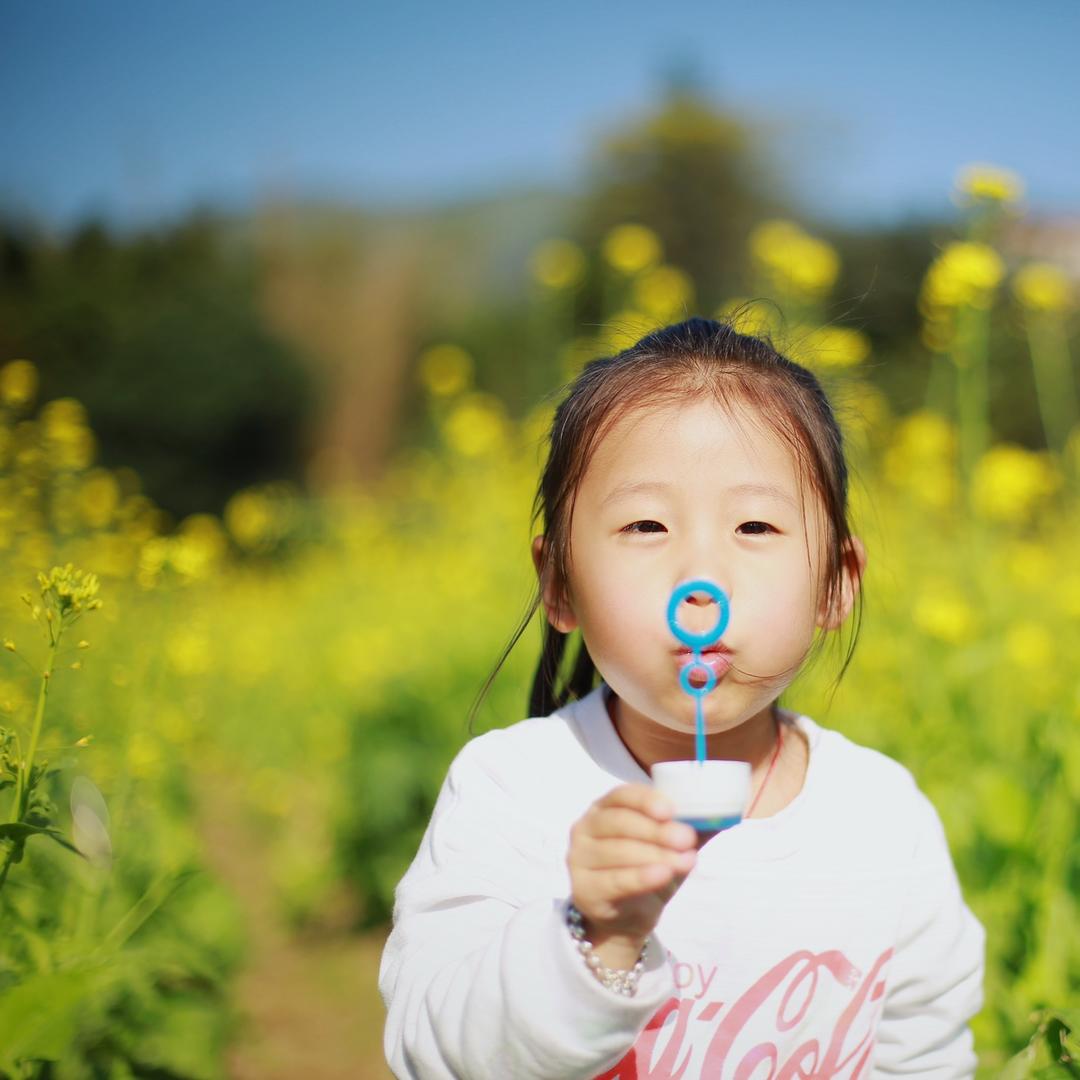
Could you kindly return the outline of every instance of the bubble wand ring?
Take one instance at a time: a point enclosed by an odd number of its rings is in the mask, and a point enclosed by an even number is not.
[[[707,756],[703,710],[703,699],[716,685],[717,677],[713,670],[704,663],[702,655],[703,649],[719,640],[727,628],[730,617],[730,603],[724,591],[711,582],[703,579],[695,579],[676,587],[670,598],[667,611],[667,621],[672,634],[692,651],[692,662],[685,667],[680,674],[680,682],[684,690],[696,699],[696,757],[699,762],[704,762]],[[693,634],[678,624],[678,609],[683,600],[697,593],[704,593],[714,600],[718,607],[718,617],[715,626],[705,633]],[[704,676],[705,684],[698,688],[690,683],[690,676],[696,673]]]

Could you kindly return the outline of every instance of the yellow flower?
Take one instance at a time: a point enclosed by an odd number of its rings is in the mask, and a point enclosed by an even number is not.
[[[792,359],[811,367],[830,368],[844,368],[858,365],[870,355],[870,341],[862,332],[852,328],[833,326],[824,326],[801,333],[797,330],[792,333],[796,343],[790,351]]]
[[[948,244],[930,266],[924,279],[920,299],[920,306],[926,315],[927,309],[942,308],[953,308],[963,305],[987,309],[992,302],[994,293],[1005,273],[1004,264],[995,250],[986,244],[969,241],[956,241]]]
[[[431,347],[422,354],[420,361],[420,377],[429,392],[435,397],[449,397],[460,393],[467,389],[471,383],[473,372],[473,362],[465,350],[455,345],[444,344]]]
[[[227,537],[217,518],[209,514],[198,513],[190,515],[182,522],[177,534],[170,543],[168,548],[170,564],[184,577],[194,579],[207,577],[220,563],[227,551]]]
[[[1080,573],[1074,571],[1068,574],[1061,580],[1059,588],[1055,589],[1058,602],[1063,612],[1072,619],[1080,618]]]
[[[1053,639],[1049,631],[1042,624],[1031,621],[1021,621],[1010,626],[1006,633],[1006,647],[1010,660],[1028,671],[1045,671],[1053,664],[1055,651]]]
[[[534,279],[544,286],[554,289],[566,289],[578,285],[584,277],[586,268],[586,259],[579,246],[565,239],[552,239],[541,244],[532,255],[531,268]]]
[[[126,758],[128,770],[136,779],[151,780],[157,778],[162,770],[162,757],[160,743],[144,731],[135,731],[129,739]]]
[[[827,293],[837,278],[840,266],[838,255],[830,245],[807,234],[796,224],[783,220],[770,220],[752,229],[749,240],[751,254],[779,287],[814,298]]]
[[[1004,443],[991,448],[977,463],[972,480],[972,498],[975,509],[986,518],[1002,522],[1022,523],[1028,520],[1039,503],[1057,490],[1061,482],[1061,477],[1047,454],[1028,450],[1018,445]]]
[[[597,341],[601,355],[615,354],[634,345],[644,336],[663,325],[663,322],[636,310],[626,309],[612,315],[602,329]]]
[[[628,275],[637,273],[655,264],[660,260],[662,252],[659,238],[654,231],[640,224],[627,223],[615,227],[608,232],[603,241],[602,248],[603,257],[614,269]]]
[[[0,398],[5,406],[16,407],[28,404],[36,395],[38,384],[38,377],[35,365],[27,359],[17,359],[9,362],[0,369]]]
[[[62,620],[68,619],[72,621],[85,611],[95,610],[101,607],[102,601],[98,599],[99,581],[96,574],[76,569],[69,563],[62,567],[55,566],[46,574],[38,573],[37,577],[47,618],[54,612]]]
[[[943,509],[954,502],[956,495],[955,466],[956,438],[954,430],[944,418],[930,410],[920,410],[905,418],[897,426],[892,445],[887,449],[884,461],[885,475],[894,486],[907,491],[919,502],[930,508]]]
[[[962,201],[1007,204],[1018,202],[1023,193],[1023,183],[1018,175],[1013,171],[989,164],[975,163],[965,166],[959,173],[956,180],[957,193]]]
[[[971,638],[975,622],[972,610],[963,595],[948,581],[941,580],[928,583],[921,589],[913,605],[912,616],[915,625],[925,633],[949,644],[960,645]]]
[[[643,312],[663,322],[667,322],[675,318],[685,318],[692,303],[694,294],[693,284],[688,275],[676,267],[665,265],[645,272],[637,281],[634,288],[634,301]]]
[[[271,535],[274,523],[273,503],[261,492],[250,489],[235,493],[229,500],[223,514],[226,527],[239,546],[247,550],[255,550]]]
[[[193,630],[184,629],[175,633],[166,643],[166,654],[173,670],[183,676],[191,676],[203,674],[209,670],[211,665],[211,655],[210,644],[205,635]]]
[[[120,498],[120,490],[116,478],[106,470],[98,468],[90,471],[84,478],[78,492],[78,510],[84,522],[92,528],[101,529],[109,525],[115,514]]]
[[[716,310],[716,318],[729,323],[737,332],[751,336],[768,337],[777,337],[783,318],[777,305],[762,301],[736,297],[726,301]]]
[[[1007,555],[1007,563],[1010,575],[1017,584],[1029,586],[1037,586],[1048,582],[1054,573],[1055,567],[1055,558],[1044,544],[1035,542],[1019,542],[1012,546]]]
[[[500,400],[489,394],[472,393],[462,399],[454,408],[444,424],[444,436],[450,448],[465,457],[479,457],[496,451],[504,447],[507,437],[507,423],[503,406]]]
[[[1034,262],[1023,267],[1015,274],[1012,284],[1014,295],[1025,308],[1035,311],[1062,312],[1070,306],[1072,290],[1069,279],[1060,269],[1052,264],[1043,262]]]
[[[77,400],[70,398],[61,398],[48,403],[41,409],[40,418],[43,436],[48,446],[52,463],[59,469],[81,470],[88,467],[92,461],[96,450],[96,441],[87,424],[86,410]]]

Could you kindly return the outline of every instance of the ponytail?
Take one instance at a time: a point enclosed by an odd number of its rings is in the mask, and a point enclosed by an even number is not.
[[[527,716],[545,716],[571,701],[586,696],[593,688],[596,672],[595,666],[584,641],[582,640],[569,678],[562,687],[558,687],[558,675],[566,649],[569,635],[559,631],[548,623],[544,625],[543,647],[529,696]]]

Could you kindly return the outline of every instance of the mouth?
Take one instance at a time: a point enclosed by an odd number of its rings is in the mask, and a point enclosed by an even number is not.
[[[702,650],[699,661],[689,648],[682,648],[676,651],[676,659],[680,674],[688,667],[694,667],[687,679],[692,686],[704,686],[707,680],[703,667],[708,669],[717,680],[721,679],[731,667],[731,651],[720,642]]]

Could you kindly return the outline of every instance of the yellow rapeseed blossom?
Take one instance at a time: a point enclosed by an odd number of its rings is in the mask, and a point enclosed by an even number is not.
[[[886,452],[884,460],[885,477],[896,487],[907,491],[922,505],[935,509],[944,509],[954,502],[957,494],[955,475],[956,433],[947,420],[931,410],[919,410],[900,421],[895,430],[893,441]]]
[[[816,297],[826,294],[833,285],[839,273],[840,263],[836,251],[828,244],[807,234],[795,223],[784,220],[769,220],[755,227],[750,234],[749,245],[753,258],[779,287],[809,297]]]
[[[24,359],[15,359],[0,367],[0,400],[6,406],[16,408],[26,405],[32,401],[37,391],[38,385],[37,369],[31,361]]]
[[[662,255],[660,239],[654,231],[640,224],[628,223],[616,226],[607,233],[602,244],[602,253],[605,260],[611,267],[620,272],[629,275],[637,273],[659,262]]]
[[[920,590],[915,599],[912,610],[913,623],[924,633],[937,639],[953,645],[959,645],[971,639],[975,626],[975,619],[971,606],[953,584],[945,580],[926,583]]]
[[[608,319],[597,338],[598,346],[602,355],[615,354],[636,344],[642,337],[664,325],[662,321],[634,309],[626,309],[617,312]]]
[[[991,520],[1020,524],[1030,520],[1038,504],[1057,490],[1061,483],[1061,476],[1046,453],[1032,451],[1014,444],[1004,443],[992,447],[976,464],[972,481],[972,501],[975,508],[981,515]]]
[[[120,489],[116,478],[105,469],[98,468],[89,471],[83,478],[78,490],[77,503],[79,513],[84,523],[94,529],[102,529],[111,524],[119,504],[120,496]]]
[[[241,548],[251,551],[257,549],[265,542],[272,532],[274,523],[274,515],[272,502],[264,493],[253,490],[246,490],[235,493],[229,500],[225,508],[223,516],[227,530]]]
[[[826,368],[846,368],[858,365],[870,355],[870,340],[861,331],[851,328],[835,326],[825,326],[808,329],[797,329],[792,332],[793,343],[789,351],[790,358],[809,367]]]
[[[1072,571],[1063,576],[1055,590],[1056,598],[1061,609],[1071,619],[1080,619],[1080,572]]]
[[[948,244],[931,264],[923,281],[920,297],[920,308],[925,316],[929,309],[945,308],[950,309],[965,305],[978,308],[990,308],[994,293],[1004,276],[1005,267],[998,253],[989,245],[972,241],[956,241]]]
[[[746,335],[776,338],[782,326],[782,315],[777,305],[764,301],[735,297],[724,302],[716,311],[716,319],[727,322],[738,332]]]
[[[163,764],[160,744],[154,737],[143,731],[136,731],[131,734],[127,747],[126,762],[128,770],[134,778],[142,780],[154,780],[161,774]]]
[[[1042,585],[1050,581],[1055,573],[1055,557],[1043,542],[1026,541],[1014,543],[1007,551],[1007,565],[1010,576],[1017,584],[1032,587]]]
[[[1054,661],[1055,653],[1053,638],[1048,629],[1040,623],[1032,621],[1021,621],[1010,626],[1005,634],[1006,650],[1011,661],[1030,672],[1045,671],[1050,668]]]
[[[173,670],[182,676],[194,676],[203,674],[211,668],[212,655],[209,641],[205,635],[195,630],[184,629],[175,633],[166,643],[166,655]]]
[[[473,374],[473,361],[467,352],[459,346],[448,344],[442,344],[427,348],[420,358],[420,378],[429,392],[435,397],[449,397],[462,393],[471,385]]]
[[[450,448],[465,457],[479,457],[496,452],[505,447],[507,439],[507,422],[502,402],[492,395],[481,393],[471,393],[460,400],[445,421],[443,430],[445,439]]]
[[[87,424],[86,410],[77,400],[70,398],[60,398],[43,405],[40,414],[41,431],[47,447],[47,453],[52,464],[59,469],[82,470],[90,465],[96,451],[96,441]]]
[[[962,168],[956,177],[956,193],[960,200],[968,202],[1009,204],[1017,202],[1023,195],[1023,182],[1015,172],[995,165],[982,163],[972,163]]]
[[[1068,277],[1055,265],[1043,262],[1033,262],[1021,268],[1015,275],[1012,282],[1012,290],[1018,301],[1026,308],[1033,311],[1050,312],[1059,312],[1067,310],[1072,304],[1072,288]]]
[[[200,513],[190,515],[181,523],[176,535],[168,544],[169,562],[184,578],[199,579],[207,577],[220,565],[227,551],[227,539],[224,530],[216,517],[209,514]]]
[[[574,287],[583,280],[586,270],[586,258],[580,247],[569,240],[561,239],[551,239],[540,245],[533,254],[530,264],[531,271],[535,280],[546,287],[553,289],[565,289]]]
[[[85,611],[96,610],[103,605],[98,596],[100,586],[97,575],[74,568],[73,564],[69,563],[62,567],[54,566],[48,574],[38,573],[37,577],[46,618],[54,614],[62,621],[74,621]]]
[[[645,272],[636,282],[634,288],[634,301],[644,313],[664,323],[687,317],[694,298],[694,288],[690,276],[674,266],[664,265]]]

